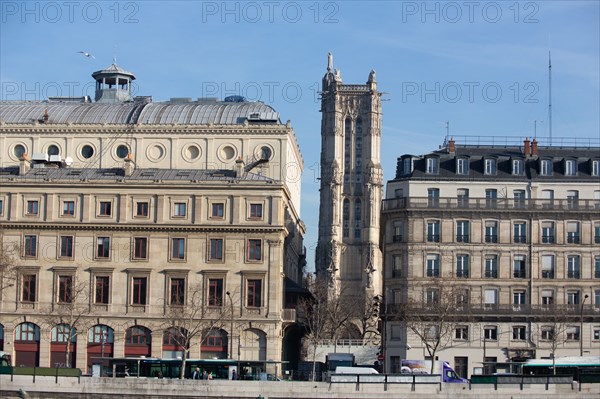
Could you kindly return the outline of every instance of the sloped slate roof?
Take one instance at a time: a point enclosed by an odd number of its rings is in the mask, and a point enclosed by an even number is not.
[[[150,103],[131,102],[118,104],[83,103],[63,102],[19,102],[8,101],[0,103],[0,121],[9,124],[31,124],[37,121],[42,121],[46,110],[48,110],[48,124],[55,124],[146,124],[153,125],[182,124],[196,125],[219,124],[230,125],[243,124],[250,114],[260,114],[262,119],[273,120],[280,124],[278,113],[271,106],[258,102],[201,102],[179,103],[164,102]]]

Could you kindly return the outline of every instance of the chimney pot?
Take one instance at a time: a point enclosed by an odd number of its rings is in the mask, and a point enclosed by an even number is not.
[[[453,138],[453,136],[448,143],[448,152],[451,154],[455,154],[456,149],[455,146],[455,142]]]
[[[538,143],[535,137],[532,142],[531,153],[532,156],[537,156],[538,152]]]
[[[524,141],[524,147],[523,152],[526,157],[530,156],[531,149],[530,146],[530,141],[528,137],[526,137]]]

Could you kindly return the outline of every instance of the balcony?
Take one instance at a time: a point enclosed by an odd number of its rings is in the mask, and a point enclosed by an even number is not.
[[[445,197],[433,198],[422,197],[418,198],[394,198],[383,200],[382,206],[382,210],[386,211],[402,209],[462,209],[480,210],[491,209],[503,210],[544,211],[571,211],[573,212],[598,210],[596,200],[592,199],[579,199],[578,206],[573,207],[571,202],[566,199],[555,199],[551,202],[547,199],[523,199],[501,198],[497,199],[475,198],[471,198],[467,201],[453,197]]]
[[[567,278],[572,279],[580,279],[580,271],[576,270],[571,270],[567,272]]]
[[[465,317],[472,316],[480,316],[485,317],[492,316],[505,316],[509,317],[515,315],[520,317],[527,316],[555,317],[557,315],[563,315],[572,318],[573,321],[578,321],[582,312],[581,305],[557,305],[553,304],[549,305],[511,304],[487,303],[489,304],[462,304],[453,309],[455,313]],[[439,308],[435,307],[429,307],[424,302],[424,304],[407,307],[400,304],[389,304],[387,307],[387,313],[393,317],[404,312],[417,312],[425,315],[439,313]],[[600,305],[585,304],[583,311],[583,315],[597,317],[600,313]]]
[[[516,278],[526,278],[526,271],[524,270],[514,270],[513,273],[513,277]]]
[[[427,242],[440,242],[440,235],[438,234],[428,234],[427,237]]]
[[[525,235],[516,235],[518,236],[514,236],[513,242],[516,243],[523,243],[523,244],[527,243],[527,240]]]
[[[498,241],[498,236],[496,235],[486,235],[485,238],[485,242],[488,243],[497,243]]]
[[[552,234],[552,236],[542,236],[542,243],[549,244],[554,244],[555,242],[555,238]]]
[[[580,239],[579,235],[568,235],[567,238],[567,242],[573,244],[578,244],[580,243]]]
[[[398,243],[403,241],[403,236],[401,235],[393,235],[392,238],[392,242],[394,243]]]
[[[469,276],[469,271],[467,270],[457,270],[456,273],[456,278],[468,278]]]
[[[489,270],[484,272],[484,277],[487,278],[498,278],[498,271],[496,270]]]
[[[554,271],[552,270],[542,270],[542,278],[545,279],[554,279]]]
[[[469,235],[456,235],[456,241],[459,242],[465,243],[469,243]]]

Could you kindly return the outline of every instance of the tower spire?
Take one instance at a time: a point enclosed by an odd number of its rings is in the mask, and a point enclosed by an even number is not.
[[[327,71],[330,72],[333,70],[333,57],[331,52],[328,53],[328,58]]]

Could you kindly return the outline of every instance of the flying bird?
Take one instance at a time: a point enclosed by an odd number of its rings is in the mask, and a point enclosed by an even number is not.
[[[90,53],[82,51],[78,51],[78,53],[80,53],[84,55],[86,57],[95,59],[94,55]]]

